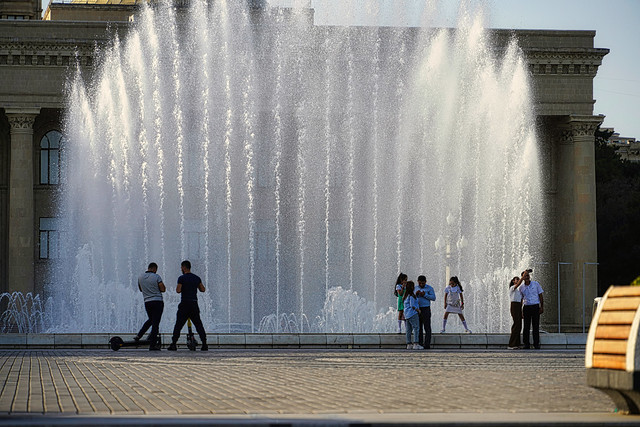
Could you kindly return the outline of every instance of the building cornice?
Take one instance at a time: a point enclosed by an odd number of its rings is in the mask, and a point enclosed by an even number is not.
[[[598,68],[602,63],[603,57],[609,53],[609,49],[595,48],[560,49],[555,48],[547,49],[527,49],[523,51],[529,65],[529,69],[532,74],[537,75],[565,75],[569,76],[574,75],[593,77],[597,74]]]
[[[18,41],[9,41],[0,39],[0,66],[41,66],[64,67],[78,63],[82,66],[91,66],[93,62],[96,46],[107,43],[107,41],[91,40],[75,40],[51,42],[39,41],[29,42],[24,40]]]

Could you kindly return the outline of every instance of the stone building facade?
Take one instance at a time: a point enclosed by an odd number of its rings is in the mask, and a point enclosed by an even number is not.
[[[636,141],[636,138],[632,137],[625,137],[614,131],[614,128],[601,128],[601,131],[610,132],[611,134],[607,141],[608,145],[616,148],[616,152],[620,157],[623,160],[636,163],[640,162],[640,141]]]
[[[61,120],[64,103],[65,80],[70,67],[79,66],[87,73],[91,72],[95,45],[106,44],[117,32],[122,38],[126,33],[128,17],[133,10],[134,5],[118,6],[118,19],[103,10],[109,5],[97,6],[92,15],[86,6],[82,11],[52,7],[47,13],[48,21],[33,19],[40,14],[35,1],[28,12],[20,11],[28,20],[0,20],[0,284],[0,292],[13,291],[44,293],[47,283],[46,269],[52,254],[48,247],[55,244],[55,200],[58,188]],[[593,116],[593,80],[608,49],[594,48],[595,31],[492,30],[492,36],[498,49],[505,48],[511,37],[516,36],[527,59],[532,77],[544,170],[546,199],[540,201],[549,212],[550,239],[546,242],[548,258],[533,266],[546,289],[547,313],[544,318],[549,329],[578,330],[590,321],[590,303],[597,293],[597,250],[594,153],[594,133],[604,116]],[[105,19],[113,22],[91,21],[56,21],[56,16],[74,19]],[[0,18],[12,15],[6,8],[7,2],[0,2]]]

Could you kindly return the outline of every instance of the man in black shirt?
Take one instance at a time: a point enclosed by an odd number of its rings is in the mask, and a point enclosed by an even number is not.
[[[191,264],[187,259],[181,263],[181,270],[183,275],[178,278],[176,292],[181,294],[181,301],[178,307],[177,316],[172,338],[172,342],[168,348],[169,351],[177,351],[176,345],[182,329],[189,318],[190,318],[198,333],[202,343],[201,350],[205,351],[209,350],[206,341],[206,334],[200,316],[200,312],[197,300],[197,291],[205,292],[205,288],[200,278],[191,272]]]

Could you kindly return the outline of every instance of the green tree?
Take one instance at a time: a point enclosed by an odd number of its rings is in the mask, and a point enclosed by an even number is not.
[[[615,147],[608,146],[606,142],[612,133],[598,129],[595,134],[596,138],[595,154],[596,158],[596,190],[599,266],[598,271],[599,295],[603,294],[610,285],[625,285],[630,283],[637,277],[640,270],[640,164],[622,160],[615,152]]]

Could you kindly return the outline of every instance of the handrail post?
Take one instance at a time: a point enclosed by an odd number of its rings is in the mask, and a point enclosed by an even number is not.
[[[586,265],[599,265],[599,263],[595,262],[584,262],[583,264],[582,275],[582,297],[583,301],[582,308],[582,332],[585,333],[586,331],[586,306],[585,285],[585,279],[586,271],[585,273]]]
[[[572,265],[572,263],[566,262],[558,262],[557,265],[557,308],[558,314],[557,312],[558,318],[558,333],[562,332],[561,331],[561,315],[560,294],[560,266],[563,265]]]

